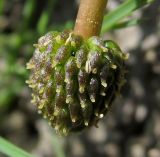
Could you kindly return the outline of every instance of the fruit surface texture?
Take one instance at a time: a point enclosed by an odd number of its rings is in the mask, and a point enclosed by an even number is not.
[[[125,71],[124,60],[126,59],[126,55],[121,50],[116,43],[110,40],[103,41],[102,38],[95,36],[85,40],[70,31],[65,31],[61,32],[50,32],[43,36],[38,40],[38,44],[34,45],[36,49],[32,57],[27,65],[27,69],[31,70],[30,78],[26,81],[32,89],[32,103],[36,105],[39,113],[40,113],[48,120],[50,125],[54,128],[59,135],[67,135],[72,132],[80,131],[87,127],[95,125],[96,126],[99,120],[104,117],[109,110],[114,99],[117,93],[119,93],[120,89],[123,84]]]

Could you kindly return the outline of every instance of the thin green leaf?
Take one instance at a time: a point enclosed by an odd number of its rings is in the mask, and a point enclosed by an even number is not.
[[[153,2],[155,1],[153,0],[128,0],[123,3],[116,9],[112,11],[106,15],[104,16],[104,20],[102,28],[102,33],[103,33],[109,30],[123,18],[130,14],[131,13],[135,10]]]
[[[8,155],[10,157],[32,157],[34,156],[26,152],[20,148],[12,144],[1,137],[0,138],[0,152],[6,154],[4,155]]]
[[[0,15],[4,14],[3,13],[4,8],[5,0],[0,0]]]
[[[48,11],[46,10],[44,11],[43,12],[38,23],[37,28],[38,32],[41,34],[45,32],[48,24],[49,19],[48,15]]]
[[[117,29],[119,29],[129,27],[134,26],[143,22],[143,20],[139,19],[133,19],[129,20],[126,21],[122,22],[121,22],[117,24],[112,27],[112,30]]]
[[[54,134],[52,134],[52,144],[54,148],[54,152],[57,157],[65,157],[65,154],[63,148],[62,148],[60,140],[56,137],[58,136]]]
[[[63,31],[63,30],[67,29],[71,30],[72,29],[74,25],[73,21],[67,21],[66,23],[62,24],[56,24],[56,23],[52,25],[49,29],[49,31],[55,30],[59,31]]]
[[[55,4],[56,4],[56,0],[50,0],[48,4],[48,6],[42,13],[37,25],[37,29],[39,34],[43,34],[47,29],[47,28],[49,22],[49,18],[50,20]]]
[[[8,88],[7,87],[3,88],[1,86],[0,93],[0,111],[4,110],[9,107],[11,101],[13,97],[13,95],[12,91],[8,90]],[[0,150],[1,152],[1,147]]]
[[[22,22],[23,27],[22,25],[23,30],[26,29],[28,28],[26,27],[28,27],[32,17],[34,11],[36,6],[36,1],[32,0],[27,0],[25,3],[23,11],[22,15],[23,13],[23,24]]]

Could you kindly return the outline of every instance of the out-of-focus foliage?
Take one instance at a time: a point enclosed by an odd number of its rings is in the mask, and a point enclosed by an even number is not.
[[[48,31],[52,29],[52,27],[55,29],[61,30],[67,27],[71,27],[72,24],[69,22],[63,25],[58,26],[49,25],[51,15],[54,13],[54,7],[56,3],[56,0],[49,0],[44,3],[44,7],[40,12],[38,9],[38,1],[28,0],[22,6],[18,6],[23,10],[20,11],[21,15],[17,15],[17,19],[12,19],[12,15],[15,10],[20,8],[14,8],[13,10],[9,10],[11,6],[10,1],[1,0],[0,3],[0,60],[0,111],[6,109],[12,100],[15,99],[15,96],[19,95],[25,85],[25,81],[28,75],[26,68],[25,70],[25,65],[28,60],[32,54],[33,50],[33,44],[39,36]],[[40,14],[39,18],[34,22],[35,14]],[[12,26],[12,20],[15,22],[20,19],[21,22],[15,23],[14,22]]]
[[[26,152],[21,149],[10,143],[4,139],[0,137],[0,151],[11,157],[34,157],[32,155]]]
[[[118,28],[115,26],[120,24],[118,22],[121,20],[123,20],[123,18],[131,14],[136,10],[148,4],[150,4],[154,2],[154,0],[126,0],[128,1],[124,1],[120,6],[119,4],[118,8],[110,12],[104,16],[104,20],[102,28],[102,31],[103,33],[107,31],[112,29],[113,28]],[[136,22],[137,23],[133,22],[128,22],[131,23],[127,25],[125,21],[125,24],[121,25],[121,29],[122,28],[136,24],[138,23]]]

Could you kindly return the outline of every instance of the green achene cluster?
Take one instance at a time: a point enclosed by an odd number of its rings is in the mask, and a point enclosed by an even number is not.
[[[124,61],[127,57],[113,41],[108,40],[104,41],[99,37],[95,36],[85,40],[70,31],[64,31],[62,32],[50,32],[43,36],[38,40],[38,44],[33,45],[36,47],[33,56],[27,64],[27,69],[31,69],[31,74],[29,80],[26,81],[32,89],[32,103],[36,105],[39,113],[40,113],[48,120],[50,125],[54,128],[59,135],[68,135],[68,133],[75,132],[94,125],[96,126],[98,122],[110,109],[111,104],[124,82],[124,78],[125,70]]]

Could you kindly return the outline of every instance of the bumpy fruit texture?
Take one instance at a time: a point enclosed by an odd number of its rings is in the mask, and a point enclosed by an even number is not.
[[[36,105],[39,113],[42,113],[43,117],[47,119],[52,127],[54,127],[58,134],[62,135],[66,135],[71,132],[79,131],[85,128],[93,125],[97,125],[97,123],[109,110],[113,100],[123,84],[125,71],[124,62],[126,55],[122,53],[117,44],[110,40],[104,41],[99,37],[95,36],[85,40],[69,31],[65,31],[63,32],[50,32],[43,36],[38,40],[38,44],[34,45],[36,48],[32,58],[27,65],[27,69],[31,69],[31,74],[28,81],[29,87],[33,89],[32,98],[33,96],[32,103]]]

